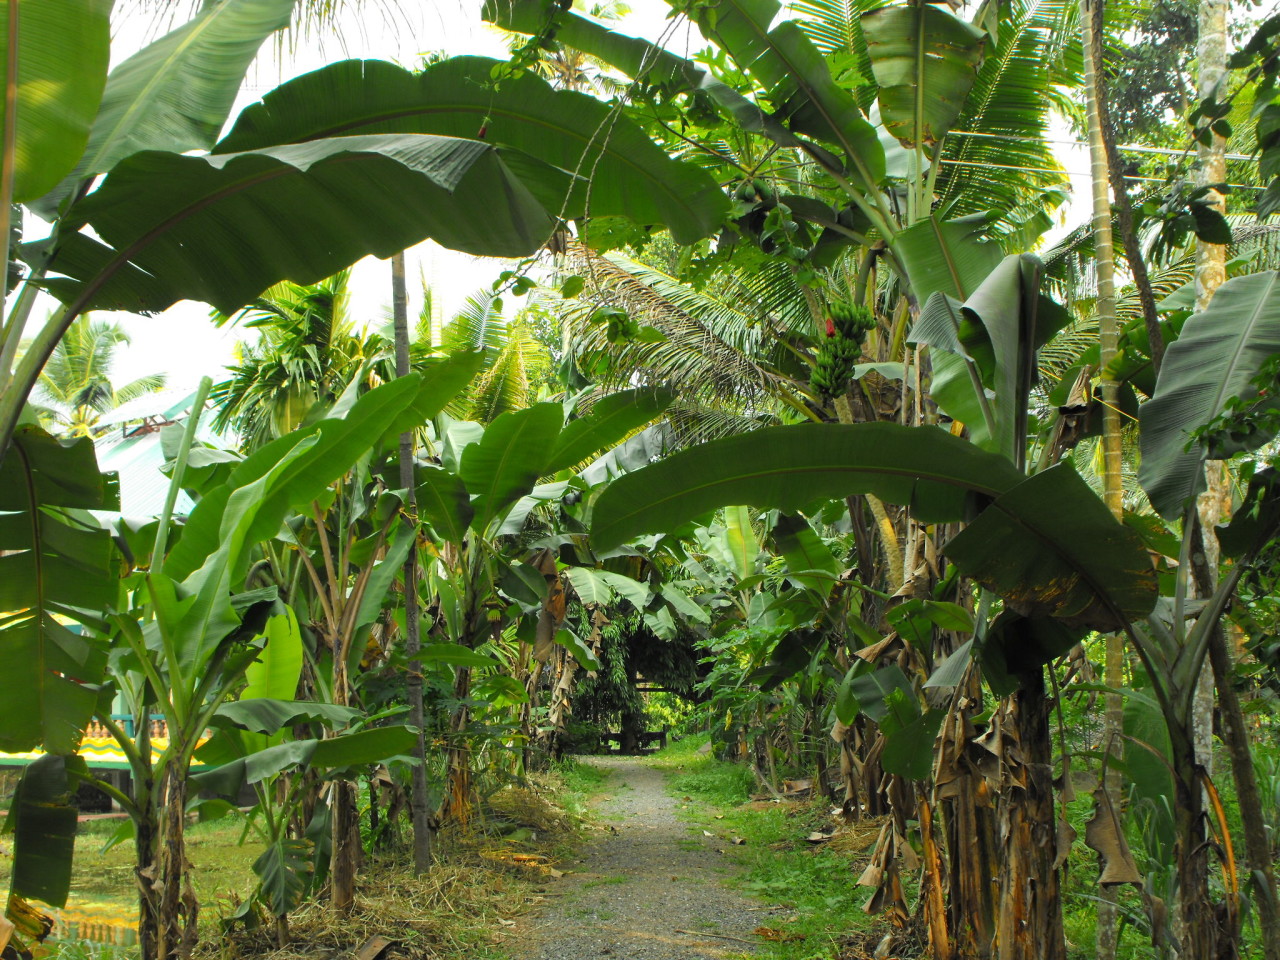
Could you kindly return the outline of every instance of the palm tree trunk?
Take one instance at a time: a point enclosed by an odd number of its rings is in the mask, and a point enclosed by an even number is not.
[[[330,864],[330,877],[332,904],[337,916],[347,916],[353,909],[358,850],[361,841],[358,825],[358,813],[354,783],[340,779],[332,782],[332,848]],[[349,683],[345,666],[347,648],[338,639],[334,644],[334,703],[340,706],[348,706],[350,698]]]
[[[1092,222],[1095,241],[1098,291],[1096,309],[1099,327],[1103,429],[1103,494],[1107,507],[1118,521],[1123,519],[1122,455],[1118,384],[1107,371],[1118,350],[1119,332],[1115,309],[1114,254],[1108,186],[1111,179],[1101,114],[1103,96],[1102,32],[1103,0],[1081,0],[1081,20],[1084,33],[1085,79],[1093,202]],[[1106,694],[1103,737],[1108,753],[1104,785],[1112,809],[1120,809],[1122,784],[1118,765],[1122,755],[1123,703],[1119,693]],[[1104,885],[1099,899],[1096,944],[1098,960],[1114,960],[1117,946],[1118,915],[1114,888]],[[1124,646],[1121,636],[1112,633],[1105,640],[1105,683],[1114,690],[1123,686]]]
[[[409,662],[406,683],[409,706],[409,723],[419,730],[413,754],[417,761],[412,773],[411,814],[414,842],[414,867],[416,875],[423,873],[431,863],[433,839],[428,807],[428,789],[425,766],[424,709],[422,666],[418,659],[421,643],[418,585],[417,549],[409,550],[404,567],[405,629],[405,647]],[[402,251],[392,256],[392,295],[397,377],[406,376],[410,371],[407,296],[404,255]],[[406,490],[405,524],[412,529],[415,510],[414,465],[415,432],[407,431],[399,437],[399,477],[401,487]]]

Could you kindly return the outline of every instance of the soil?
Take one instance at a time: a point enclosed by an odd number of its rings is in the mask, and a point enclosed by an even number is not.
[[[549,885],[544,894],[549,902],[545,908],[521,919],[504,944],[514,960],[585,960],[604,957],[613,960],[685,960],[750,956],[754,951],[752,931],[761,923],[760,905],[725,888],[722,882],[738,869],[726,852],[729,840],[705,836],[677,819],[678,802],[667,795],[663,773],[631,758],[593,757],[587,761],[611,773],[603,795],[593,803],[600,830],[579,852],[580,860],[559,865],[566,875]]]

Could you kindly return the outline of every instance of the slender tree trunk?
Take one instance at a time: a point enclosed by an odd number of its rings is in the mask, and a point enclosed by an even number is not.
[[[1123,519],[1122,458],[1119,385],[1107,371],[1118,350],[1119,331],[1115,310],[1114,250],[1111,229],[1111,206],[1107,192],[1111,174],[1102,118],[1103,86],[1102,40],[1103,0],[1081,0],[1081,20],[1084,33],[1086,93],[1093,204],[1092,222],[1095,242],[1098,293],[1096,307],[1099,329],[1103,432],[1103,497],[1109,510],[1118,521]],[[1119,693],[1107,693],[1105,700],[1103,738],[1108,754],[1105,787],[1112,809],[1120,809],[1122,787],[1118,765],[1122,757],[1123,703]],[[1100,892],[1096,938],[1098,960],[1112,960],[1116,956],[1118,920],[1115,889],[1105,885]],[[1112,634],[1105,639],[1105,683],[1113,689],[1123,687],[1124,643],[1120,635]]]
[[[1280,960],[1280,910],[1269,829],[1264,814],[1247,729],[1238,696],[1232,682],[1231,651],[1220,623],[1211,632],[1208,655],[1217,689],[1222,734],[1231,762],[1243,829],[1249,874],[1256,879],[1255,898],[1264,960]],[[1193,566],[1199,592],[1205,595],[1211,593],[1215,570],[1209,565],[1202,541],[1192,541]]]
[[[1179,910],[1175,927],[1178,943],[1178,956],[1184,960],[1215,960],[1219,958],[1216,914],[1223,908],[1210,897],[1208,879],[1210,852],[1206,830],[1206,816],[1203,786],[1195,775],[1199,767],[1192,728],[1175,729],[1170,726],[1171,756],[1174,773],[1175,854],[1179,896]]]
[[[355,784],[347,780],[332,781],[331,812],[332,848],[330,863],[330,879],[332,902],[335,912],[340,916],[348,916],[354,905],[355,880],[360,842]],[[348,655],[347,644],[340,633],[334,637],[333,698],[336,705],[348,707],[350,700],[350,685],[346,663]],[[326,536],[325,530],[320,526],[320,536]]]
[[[332,901],[335,912],[342,916],[348,915],[353,909],[356,871],[356,855],[360,840],[358,825],[358,813],[354,784],[345,780],[335,780],[333,784],[332,811],[332,832],[331,879]]]
[[[1190,873],[1179,886],[1182,894],[1179,916],[1184,956],[1210,956],[1218,941],[1207,895],[1207,859],[1196,855],[1185,868]],[[1230,490],[1223,463],[1211,461],[1206,465],[1206,491],[1196,500],[1203,559],[1199,593],[1207,597],[1216,586],[1219,554],[1214,528],[1230,513]],[[1212,95],[1226,71],[1226,0],[1200,0],[1198,14],[1197,67],[1197,92],[1200,99]],[[1189,731],[1192,755],[1182,759],[1212,776],[1213,756],[1214,677],[1211,663],[1205,660],[1197,682]],[[1219,245],[1196,241],[1196,311],[1206,310],[1225,279],[1226,248]],[[1213,134],[1209,143],[1199,146],[1199,180],[1204,185],[1225,181],[1224,140]],[[1183,858],[1189,858],[1196,827],[1180,822],[1179,834],[1184,838]],[[1203,810],[1203,790],[1197,782],[1185,788],[1199,801],[1196,809]],[[1213,190],[1208,198],[1220,213],[1226,210],[1223,196]],[[1179,808],[1180,819],[1190,815]]]
[[[1227,0],[1201,0],[1198,13],[1197,76],[1198,96],[1203,99],[1213,93],[1226,71],[1227,49],[1226,22]],[[1198,500],[1197,504],[1209,567],[1216,577],[1218,554],[1214,528],[1230,511],[1230,492],[1222,464],[1211,461],[1206,468],[1207,490]],[[1196,241],[1196,312],[1206,310],[1226,276],[1226,250],[1225,246]],[[1212,774],[1212,726],[1214,695],[1211,665],[1206,662],[1202,670],[1196,693],[1196,705],[1193,729],[1198,760]],[[1209,143],[1199,146],[1199,181],[1203,185],[1225,182],[1226,176],[1224,140],[1213,133]],[[1225,199],[1214,190],[1208,198],[1219,212],[1225,212]]]
[[[409,662],[406,683],[409,706],[409,723],[419,730],[413,753],[418,762],[412,770],[411,817],[413,828],[415,873],[422,874],[431,863],[433,838],[429,815],[425,757],[424,708],[422,667],[418,655],[421,648],[420,607],[418,592],[418,555],[416,547],[410,549],[404,565],[405,629],[405,648]],[[410,371],[407,296],[404,255],[402,251],[392,256],[392,295],[397,377],[406,376]],[[416,537],[414,456],[415,436],[413,431],[407,431],[399,437],[399,483],[406,491],[404,523]]]

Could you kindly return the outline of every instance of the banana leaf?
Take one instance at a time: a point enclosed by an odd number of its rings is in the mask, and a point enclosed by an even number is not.
[[[369,253],[384,258],[429,237],[452,249],[483,255],[522,256],[539,248],[557,222],[526,185],[525,178],[564,177],[533,160],[478,141],[422,135],[377,135],[326,139],[235,154],[184,156],[152,150],[136,154],[116,165],[98,189],[70,211],[49,262],[48,289],[76,314],[89,309],[113,309],[148,314],[162,311],[180,299],[202,300],[229,314],[281,279],[307,284],[331,275]],[[41,262],[49,255],[47,242],[24,246],[24,256]],[[78,231],[88,225],[100,240]]]
[[[1138,479],[1157,511],[1168,520],[1178,518],[1189,501],[1205,488],[1204,465],[1210,454],[1222,456],[1259,447],[1274,436],[1274,430],[1241,432],[1227,449],[1210,450],[1192,441],[1191,434],[1229,411],[1235,398],[1250,401],[1259,395],[1255,381],[1266,363],[1280,352],[1280,272],[1270,271],[1232,279],[1219,287],[1207,309],[1190,317],[1164,357],[1153,397],[1139,411],[1141,462]]]
[[[584,216],[624,216],[641,225],[665,225],[679,243],[691,243],[716,231],[730,204],[709,173],[669,156],[634,122],[601,101],[578,92],[556,89],[532,72],[492,79],[505,64],[487,57],[450,57],[416,74],[385,61],[347,61],[330,65],[280,86],[242,114],[214,152],[237,152],[320,138],[372,134],[423,134],[476,139],[511,147],[571,176],[567,178],[526,180],[546,209],[566,219]]]
[[[36,2],[3,1],[0,5],[0,46],[6,67],[0,76],[8,77],[8,64],[15,64],[15,116],[5,116],[5,100],[0,100],[0,125],[15,124],[13,157],[5,157],[5,166],[12,164],[13,202],[27,202],[43,195],[76,165],[88,141],[93,118],[102,99],[109,58],[111,0],[40,0]],[[10,3],[17,3],[16,32],[9,34]]]
[[[38,428],[27,426],[17,430],[11,451],[0,464],[0,566],[0,643],[5,655],[7,684],[0,702],[0,750],[11,752],[41,747],[52,754],[74,754],[86,724],[96,708],[99,694],[93,685],[102,681],[106,663],[105,654],[90,634],[77,633],[63,623],[67,620],[102,627],[108,609],[116,605],[120,586],[113,566],[115,553],[110,535],[86,511],[119,509],[118,478],[98,471],[92,440],[85,438],[70,442],[59,441]]]

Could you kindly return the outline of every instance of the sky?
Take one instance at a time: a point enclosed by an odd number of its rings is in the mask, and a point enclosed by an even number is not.
[[[473,54],[504,58],[508,53],[503,35],[480,21],[480,0],[398,0],[395,13],[375,0],[365,3],[363,12],[343,11],[335,27],[323,36],[299,38],[293,43],[278,44],[269,39],[249,73],[231,117],[286,80],[345,57],[386,59],[412,66],[427,52],[441,51],[450,55]],[[252,338],[252,332],[233,326],[218,328],[210,321],[208,305],[184,301],[154,318],[101,312],[94,316],[117,320],[132,337],[132,345],[119,351],[112,379],[119,385],[143,375],[164,372],[171,387],[193,387],[205,374],[221,380],[226,364],[233,363],[236,340]],[[428,241],[406,252],[411,318],[420,310],[422,282],[430,286],[442,317],[450,317],[472,293],[489,287],[508,262],[455,253]],[[664,0],[632,0],[632,11],[617,25],[621,31],[660,41],[674,51],[687,56],[703,45],[688,23],[677,27],[666,16],[670,8]],[[380,326],[390,315],[390,265],[368,257],[355,266],[351,282],[351,311],[356,322]],[[155,14],[142,12],[135,3],[117,4],[113,32],[113,66],[167,30]],[[1062,164],[1072,172],[1073,197],[1062,219],[1072,225],[1086,218],[1089,190],[1087,154],[1080,148],[1062,147]],[[55,304],[48,298],[33,312],[32,323],[38,323]],[[1065,127],[1058,139],[1071,138]]]

